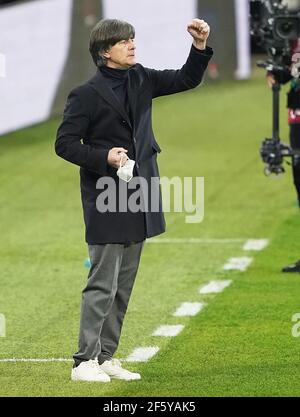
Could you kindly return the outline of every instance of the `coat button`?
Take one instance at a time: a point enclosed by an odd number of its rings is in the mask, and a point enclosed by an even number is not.
[[[122,120],[122,123],[125,124],[126,124],[126,120]]]

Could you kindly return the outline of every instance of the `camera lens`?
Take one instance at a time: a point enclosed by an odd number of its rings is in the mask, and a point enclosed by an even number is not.
[[[274,25],[274,29],[275,35],[281,39],[286,40],[290,40],[297,39],[299,35],[299,19],[294,17],[277,17],[275,20]]]
[[[289,36],[292,30],[294,30],[294,28],[292,22],[284,22],[278,29],[278,31],[284,36]]]

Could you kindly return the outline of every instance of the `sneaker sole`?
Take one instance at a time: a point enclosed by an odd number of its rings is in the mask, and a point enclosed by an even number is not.
[[[110,375],[111,380],[112,379],[115,379],[127,381],[141,380],[141,377],[131,378],[127,378],[116,376],[114,376]]]
[[[76,376],[71,376],[71,380],[73,381],[90,382],[95,382],[106,383],[111,382],[110,378],[109,380],[105,380],[91,379],[87,380],[89,379],[82,379]]]

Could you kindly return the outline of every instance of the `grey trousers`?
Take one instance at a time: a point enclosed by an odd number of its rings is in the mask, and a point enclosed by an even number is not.
[[[93,245],[88,246],[91,263],[87,284],[82,293],[81,315],[78,352],[73,355],[76,367],[82,361],[98,358],[100,364],[112,358],[118,346],[123,322],[139,265],[140,258],[144,242],[127,244],[115,244]]]

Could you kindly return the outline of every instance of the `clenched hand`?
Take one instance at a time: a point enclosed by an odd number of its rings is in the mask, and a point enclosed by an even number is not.
[[[107,159],[108,164],[114,168],[118,169],[120,167],[120,163],[122,167],[123,166],[128,158],[126,154],[128,151],[125,149],[121,147],[115,147],[111,149],[110,148]]]
[[[209,36],[210,32],[210,26],[203,20],[196,18],[195,18],[188,24],[187,29],[187,30],[193,38],[194,39],[193,43],[196,48],[199,49],[205,49],[206,47],[206,42]]]

